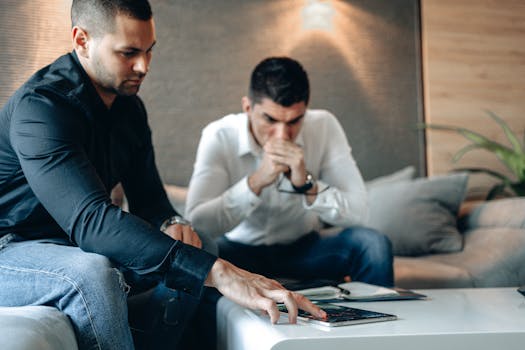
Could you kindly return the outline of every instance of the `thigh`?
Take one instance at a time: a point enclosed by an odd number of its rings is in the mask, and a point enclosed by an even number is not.
[[[364,228],[356,227],[346,229],[338,234],[330,236],[322,236],[316,232],[310,234],[304,238],[288,246],[287,251],[280,255],[280,259],[274,261],[276,262],[272,268],[278,273],[284,277],[290,277],[304,279],[326,279],[341,280],[346,276],[350,275],[352,271],[352,267],[358,265],[364,251],[367,247],[375,239],[369,237],[370,230]]]
[[[232,241],[224,237],[220,237],[217,241],[219,252],[219,256],[235,265],[248,271],[260,274],[268,274],[268,247],[264,246],[256,246],[248,245]]]
[[[103,278],[105,273],[113,275],[113,279],[118,280],[119,276],[107,258],[99,255],[85,252],[79,248],[72,246],[65,240],[38,240],[18,241],[14,240],[4,245],[0,252],[0,278],[2,286],[0,290],[0,305],[5,306],[36,305],[55,305],[67,293],[86,285],[91,289],[88,293],[105,293],[103,286],[94,282],[98,279]],[[122,289],[125,287],[122,279]]]

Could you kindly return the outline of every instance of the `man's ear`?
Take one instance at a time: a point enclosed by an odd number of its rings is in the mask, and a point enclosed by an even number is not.
[[[77,26],[73,26],[72,31],[73,47],[77,54],[88,59],[89,55],[89,36],[87,32],[83,29]]]
[[[251,101],[248,96],[244,96],[243,98],[242,96],[242,109],[245,113],[249,113],[251,110]]]

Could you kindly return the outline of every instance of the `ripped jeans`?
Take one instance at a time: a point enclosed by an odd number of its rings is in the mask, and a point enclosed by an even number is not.
[[[99,350],[120,349],[126,350],[136,348],[128,320],[128,293],[130,288],[126,283],[122,273],[105,257],[97,254],[84,252],[80,248],[73,246],[65,239],[25,240],[14,234],[9,234],[0,238],[0,306],[46,305],[56,307],[68,316],[74,329],[80,350],[95,349]],[[157,284],[157,287],[144,294],[143,303],[136,303],[140,318],[145,318],[149,328],[162,330],[163,326],[157,327],[153,321],[159,318],[161,322],[167,316],[169,323],[165,328],[173,325],[177,329],[168,329],[167,335],[177,342],[185,324],[176,318],[183,316],[179,304],[191,306],[192,302],[182,301],[167,307],[173,309],[171,313],[165,309],[168,303],[179,300],[179,293]],[[158,348],[153,337],[153,343],[148,344],[142,339],[140,347]],[[175,343],[165,343],[166,339],[161,336],[158,340],[169,348],[174,349]],[[134,311],[130,308],[130,317]]]

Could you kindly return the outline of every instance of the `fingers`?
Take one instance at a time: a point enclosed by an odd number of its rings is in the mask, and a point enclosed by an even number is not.
[[[307,298],[303,295],[289,291],[281,287],[282,289],[274,290],[269,292],[266,296],[275,301],[284,303],[288,311],[289,322],[293,324],[297,322],[298,308],[308,312],[317,318],[323,319],[327,316],[325,311],[324,311],[314,304]],[[273,324],[278,321],[278,315],[276,319],[272,318],[272,314],[269,312]],[[273,304],[273,308],[277,309],[275,303],[271,303]]]
[[[186,244],[191,245],[198,248],[202,248],[202,243],[197,233],[193,229],[190,225],[173,224],[169,226],[164,232],[173,239],[181,241]]]
[[[298,293],[294,293],[295,300],[298,306],[298,308],[308,312],[317,318],[324,319],[328,316],[327,315],[325,311],[321,309],[316,305],[311,302],[307,297]]]
[[[326,317],[326,313],[313,304],[304,296],[285,289],[281,284],[274,280],[243,270],[224,260],[219,258],[214,264],[206,280],[206,285],[215,287],[226,297],[248,308],[261,310],[269,315],[272,323],[277,323],[280,317],[280,313],[277,307],[276,302],[284,303],[288,309],[289,319],[290,323],[296,323],[299,308],[311,313],[313,316],[321,318]]]
[[[273,140],[266,143],[264,147],[265,155],[269,155],[268,156],[276,166],[286,166],[293,172],[304,172],[304,156],[303,149],[296,144],[288,141],[278,140]]]
[[[280,312],[277,307],[276,302],[270,298],[267,298],[261,295],[259,295],[256,299],[257,308],[268,314],[272,323],[275,324],[277,323],[280,317]]]
[[[298,306],[292,292],[286,291],[284,294],[283,301],[288,311],[288,318],[290,323],[295,324],[297,321],[298,310]]]

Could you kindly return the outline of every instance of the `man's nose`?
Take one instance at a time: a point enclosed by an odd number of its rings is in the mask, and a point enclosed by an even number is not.
[[[134,71],[142,74],[146,74],[148,72],[149,68],[150,59],[149,59],[148,55],[140,55],[134,63],[133,67]]]
[[[275,129],[274,136],[280,139],[285,140],[289,140],[290,138],[290,128],[287,124],[283,123],[278,123],[275,125]]]

